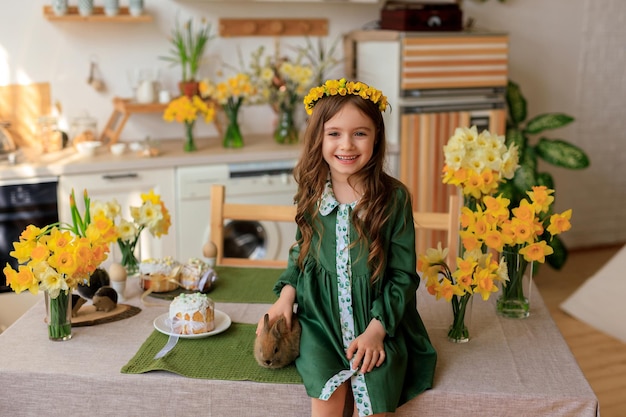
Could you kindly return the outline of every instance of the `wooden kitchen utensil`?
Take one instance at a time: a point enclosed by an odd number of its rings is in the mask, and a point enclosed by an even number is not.
[[[99,92],[103,92],[106,88],[104,83],[97,75],[97,65],[96,60],[92,58],[90,62],[90,68],[87,83],[92,86],[95,90]]]

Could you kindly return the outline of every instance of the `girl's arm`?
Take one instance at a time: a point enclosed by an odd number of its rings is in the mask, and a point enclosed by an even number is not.
[[[374,300],[371,311],[372,317],[377,318],[382,324],[387,334],[393,337],[410,301],[415,299],[419,281],[416,269],[415,231],[411,206],[408,193],[400,188],[395,194],[396,202],[396,210],[390,218],[389,244],[387,254],[387,262],[380,296]]]
[[[272,323],[281,315],[285,315],[288,327],[291,328],[293,309],[296,299],[296,291],[297,283],[300,273],[300,269],[297,264],[297,260],[300,252],[299,245],[294,245],[290,250],[287,267],[281,275],[275,285],[273,289],[279,298],[268,311],[270,324]],[[258,322],[256,334],[259,334],[263,327],[264,318],[262,316]],[[299,228],[295,237],[298,239],[300,235]]]
[[[278,299],[270,308],[267,312],[269,315],[269,322],[272,323],[283,314],[285,316],[288,328],[291,328],[291,324],[293,311],[293,307],[295,302],[296,291],[294,287],[290,285],[284,285],[281,291]],[[262,330],[264,326],[264,319],[262,316],[258,323],[256,332],[257,336]]]

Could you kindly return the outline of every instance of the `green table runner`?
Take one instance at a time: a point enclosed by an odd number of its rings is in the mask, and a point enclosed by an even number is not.
[[[215,288],[209,293],[209,297],[218,302],[247,303],[274,303],[278,297],[273,293],[273,288],[277,280],[284,269],[268,268],[247,268],[225,267],[216,267],[215,269],[219,279],[215,282]]]
[[[195,339],[179,339],[178,343],[167,355],[159,359],[153,359],[168,341],[168,336],[154,330],[135,355],[122,369],[121,373],[136,374],[159,370],[172,372],[186,377],[206,379],[233,380],[244,380],[270,383],[301,384],[302,381],[293,364],[281,369],[266,369],[257,364],[253,355],[253,349],[256,325],[239,323],[232,323],[231,327],[224,332],[213,336]]]
[[[215,282],[214,287],[208,294],[210,298],[217,302],[248,303],[260,303],[271,304],[275,302],[277,298],[272,290],[283,269],[271,268],[222,267],[216,267],[215,270],[219,279]],[[166,293],[151,293],[150,296],[165,299],[171,299],[183,292],[191,292],[180,288]]]

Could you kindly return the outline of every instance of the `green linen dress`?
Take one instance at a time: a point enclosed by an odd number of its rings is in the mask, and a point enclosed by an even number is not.
[[[296,366],[302,378],[308,395],[313,398],[328,399],[338,386],[349,379],[351,384],[356,406],[360,416],[390,412],[432,386],[436,361],[436,354],[416,307],[416,291],[420,280],[416,272],[415,233],[409,196],[404,189],[398,188],[394,194],[395,199],[389,203],[390,218],[384,231],[385,249],[387,256],[384,276],[374,284],[370,284],[371,273],[367,265],[368,242],[360,242],[349,248],[350,242],[357,241],[358,235],[350,223],[350,215],[355,204],[339,204],[335,198],[329,180],[319,204],[319,213],[308,256],[302,270],[297,266],[298,246],[291,250],[288,266],[273,288],[277,295],[287,283],[296,289],[297,312],[302,328],[300,355],[296,360]],[[385,328],[387,336],[384,341],[386,359],[382,365],[365,374],[353,370],[345,352],[351,341],[364,332],[372,318],[377,318]]]

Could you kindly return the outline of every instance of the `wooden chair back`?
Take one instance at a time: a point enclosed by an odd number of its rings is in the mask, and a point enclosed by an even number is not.
[[[225,221],[230,220],[285,222],[295,222],[296,205],[277,205],[226,203],[225,198],[225,185],[211,185],[210,239],[217,247],[216,266],[253,266],[284,267],[288,264],[286,260],[234,258],[224,256],[224,245]],[[449,198],[449,209],[448,213],[422,212],[413,212],[416,233],[416,251],[418,255],[426,251],[429,239],[423,236],[426,231],[447,232],[447,241],[441,243],[449,249],[448,264],[451,268],[454,268],[459,245],[459,220],[460,214],[459,197],[454,195]]]
[[[433,232],[445,232],[447,239],[441,242],[443,248],[448,248],[448,257],[447,262],[449,267],[454,271],[456,264],[456,257],[458,253],[459,245],[460,211],[460,199],[458,195],[451,195],[449,198],[449,207],[448,212],[420,212],[414,211],[413,215],[416,232],[416,252],[418,256],[424,253],[430,247],[436,247],[438,242],[434,240],[442,234]]]
[[[216,265],[233,266],[245,266],[286,267],[287,260],[255,259],[224,257],[224,243],[225,221],[229,220],[258,221],[287,222],[295,222],[296,206],[278,205],[242,204],[227,203],[225,200],[225,186],[221,185],[212,185],[211,191],[210,238],[217,248]]]

